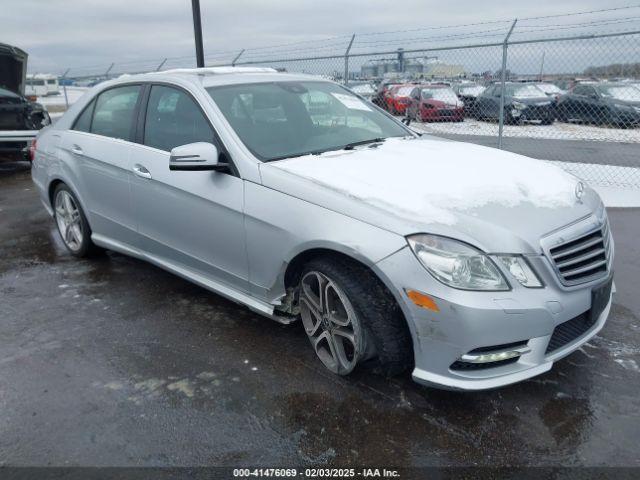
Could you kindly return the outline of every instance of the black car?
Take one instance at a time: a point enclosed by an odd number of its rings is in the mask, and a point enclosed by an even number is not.
[[[477,107],[476,103],[478,96],[484,93],[485,87],[472,82],[461,82],[453,85],[452,87],[459,99],[463,101],[464,105],[464,113],[465,117],[476,117],[476,113]]]
[[[14,152],[24,150],[29,140],[22,139],[23,135],[15,135],[15,131],[31,131],[38,130],[51,123],[50,118],[46,110],[41,104],[30,101],[23,95],[25,82],[27,58],[27,53],[17,48],[4,44],[0,44],[0,152]]]
[[[504,120],[506,124],[520,124],[526,121],[538,121],[544,125],[549,125],[553,123],[555,115],[553,101],[541,90],[533,84],[509,82],[505,84],[504,107]],[[501,84],[493,84],[477,97],[474,117],[478,119],[498,119],[500,110]]]
[[[558,103],[558,118],[563,121],[577,121],[593,123],[600,125],[613,125],[625,128],[637,126],[640,122],[640,88],[628,83],[599,83],[595,84],[577,84],[570,93],[561,97]]]

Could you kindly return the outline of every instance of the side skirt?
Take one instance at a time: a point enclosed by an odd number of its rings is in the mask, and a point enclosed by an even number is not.
[[[178,265],[125,244],[101,235],[93,233],[91,238],[96,245],[142,260],[146,261],[224,297],[236,303],[246,306],[253,311],[280,323],[285,324],[291,323],[296,319],[280,316],[275,312],[273,305],[259,300],[233,288]]]

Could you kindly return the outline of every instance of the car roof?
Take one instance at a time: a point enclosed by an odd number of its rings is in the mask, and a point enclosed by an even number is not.
[[[325,78],[306,74],[299,74],[279,72],[271,68],[249,67],[206,67],[208,68],[178,69],[131,75],[123,75],[110,84],[137,81],[145,81],[145,82],[182,80],[201,85],[205,88],[217,86],[250,83],[261,83],[277,81],[330,81]]]

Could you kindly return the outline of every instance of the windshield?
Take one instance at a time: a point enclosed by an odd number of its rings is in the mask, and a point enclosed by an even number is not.
[[[459,89],[460,93],[466,95],[472,95],[477,96],[481,94],[485,89],[485,88],[479,85],[471,85],[469,86],[461,86]]]
[[[358,85],[350,85],[349,88],[354,92],[360,94],[360,95],[365,94],[375,93],[375,91],[373,87],[369,84],[360,84]]]
[[[422,91],[422,97],[425,99],[431,99],[449,103],[457,103],[458,99],[456,95],[452,89],[448,88],[439,88],[431,89],[424,88]]]
[[[218,86],[206,89],[236,133],[251,152],[261,160],[268,161],[340,149],[349,144],[377,139],[408,136],[410,132],[390,117],[364,102],[344,88],[330,82],[310,81],[306,82],[276,82]]]
[[[618,100],[633,101],[640,101],[640,90],[636,87],[629,85],[621,85],[617,86],[599,86],[600,93],[605,97],[609,98],[613,98]]]
[[[529,98],[544,97],[547,95],[536,86],[531,84],[527,85],[513,85],[507,86],[507,94],[514,97],[525,98]]]
[[[402,97],[407,97],[411,94],[412,90],[416,87],[412,86],[405,86],[398,88],[395,92],[395,96]]]
[[[553,84],[540,84],[536,86],[547,94],[553,94],[562,93],[562,90],[557,86]]]

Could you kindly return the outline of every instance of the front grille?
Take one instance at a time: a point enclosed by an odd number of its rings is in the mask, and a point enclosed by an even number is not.
[[[561,348],[575,340],[583,335],[594,326],[597,318],[592,318],[588,311],[580,315],[558,325],[554,330],[546,350],[546,355]]]
[[[610,254],[610,238],[607,221],[603,226],[599,229],[551,248],[549,254],[563,284],[568,285],[573,285],[593,280],[604,276],[608,273]]]

